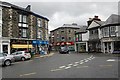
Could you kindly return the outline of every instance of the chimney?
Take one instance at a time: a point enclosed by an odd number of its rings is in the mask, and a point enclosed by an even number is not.
[[[31,5],[28,5],[26,8],[26,10],[30,11],[31,9]]]
[[[98,16],[94,16],[95,19],[98,19]]]

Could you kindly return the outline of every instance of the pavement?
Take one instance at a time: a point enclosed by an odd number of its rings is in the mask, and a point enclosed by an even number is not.
[[[48,54],[46,54],[40,55],[41,54],[34,55],[33,59],[34,58],[38,58],[49,57],[55,54],[55,52],[53,51]]]

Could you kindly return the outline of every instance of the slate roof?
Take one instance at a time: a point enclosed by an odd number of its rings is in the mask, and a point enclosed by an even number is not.
[[[92,21],[92,22],[87,29],[91,29],[99,27],[103,25],[104,23],[104,21],[97,21],[96,20]]]
[[[105,26],[109,25],[120,24],[120,15],[114,14],[112,14],[105,22],[102,26],[102,27]]]

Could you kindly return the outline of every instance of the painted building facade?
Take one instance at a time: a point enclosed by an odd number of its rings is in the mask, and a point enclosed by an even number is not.
[[[102,52],[105,53],[120,53],[120,15],[112,14],[105,22],[101,27],[100,29],[101,29],[102,36],[101,40],[102,48]]]

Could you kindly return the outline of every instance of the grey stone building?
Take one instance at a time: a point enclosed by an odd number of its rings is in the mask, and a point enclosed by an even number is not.
[[[55,49],[56,47],[56,51],[59,47],[59,46],[64,45],[70,46],[69,47],[70,50],[74,50],[74,43],[75,39],[74,41],[75,37],[75,32],[77,32],[79,30],[80,26],[75,23],[71,24],[65,24],[61,27],[59,27],[51,31],[50,32],[50,42]]]
[[[10,52],[14,52],[16,50],[24,50],[32,48],[35,48],[33,47],[37,45],[32,45],[33,41],[37,40],[48,41],[48,22],[49,20],[47,18],[35,13],[31,11],[31,6],[29,5],[25,8],[20,7],[6,2],[0,2],[0,34],[1,32],[0,39],[0,51],[2,52],[6,52],[10,54]]]

